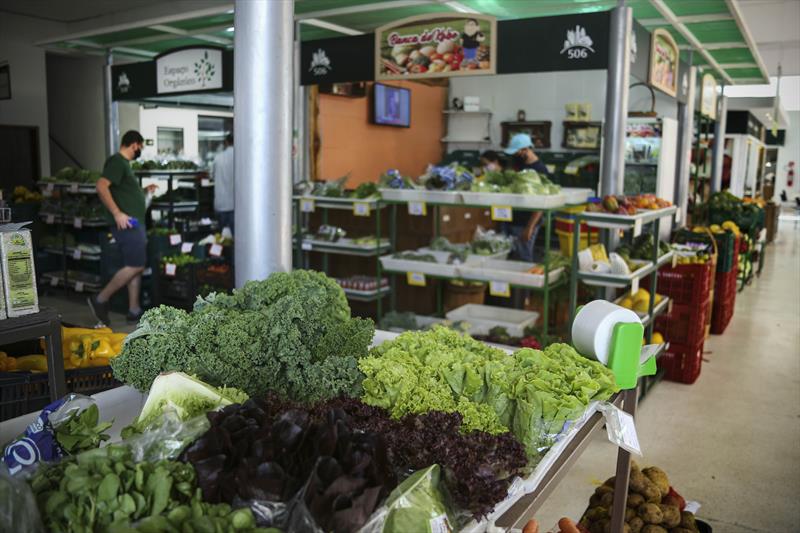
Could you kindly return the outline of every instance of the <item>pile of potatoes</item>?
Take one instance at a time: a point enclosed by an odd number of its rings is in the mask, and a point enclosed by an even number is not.
[[[683,510],[686,501],[670,488],[669,480],[665,472],[657,467],[649,467],[642,470],[633,461],[631,468],[624,529],[624,533],[699,533],[693,514]],[[591,533],[610,533],[615,480],[613,476],[597,489],[590,499],[589,506],[580,521],[580,525],[587,529]]]

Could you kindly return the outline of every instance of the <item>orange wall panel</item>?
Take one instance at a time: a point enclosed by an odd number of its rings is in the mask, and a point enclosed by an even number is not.
[[[319,95],[319,179],[327,180],[336,179],[350,172],[347,188],[352,188],[363,182],[376,181],[381,174],[390,168],[398,168],[403,175],[416,176],[422,174],[429,163],[438,163],[441,159],[443,147],[440,140],[444,135],[443,109],[447,98],[447,89],[443,87],[433,87],[417,83],[400,81],[386,84],[409,88],[411,104],[410,128],[403,128],[375,125],[370,122],[371,95],[365,98],[346,98],[323,94]]]

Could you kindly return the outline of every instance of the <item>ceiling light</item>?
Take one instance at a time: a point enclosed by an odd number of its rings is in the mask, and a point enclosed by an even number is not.
[[[458,12],[462,13],[475,14],[479,14],[480,12],[463,4],[460,2],[451,0],[444,2],[445,5]]]
[[[234,27],[232,26],[226,29],[227,32],[234,32]]]

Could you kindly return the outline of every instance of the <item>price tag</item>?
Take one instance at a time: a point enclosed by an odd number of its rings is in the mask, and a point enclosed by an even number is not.
[[[578,165],[571,163],[569,163],[564,169],[563,173],[570,175],[577,175],[579,170],[579,169]]]
[[[408,202],[408,214],[414,216],[426,216],[427,212],[425,202]]]
[[[55,220],[55,215],[53,214],[47,214],[45,218],[45,222],[48,224],[53,224]]]
[[[670,298],[667,304],[667,310],[666,314],[668,315],[672,313],[673,307],[673,300],[671,299]]]
[[[639,278],[637,277],[632,280],[631,285],[631,294],[635,294],[639,289]]]
[[[495,281],[490,281],[490,295],[498,297],[503,297],[507,298],[511,296],[511,289],[509,283],[505,282]]]
[[[172,234],[170,235],[169,236],[169,241],[170,245],[175,246],[181,244],[182,240],[182,238],[180,234]]]
[[[75,260],[80,260],[82,256],[82,253],[80,249],[79,248],[75,248],[72,253],[72,258]]]
[[[642,220],[640,219],[636,219],[634,223],[633,232],[633,236],[636,237],[640,235],[642,231]]]
[[[311,251],[313,248],[312,242],[304,241],[301,244],[301,249],[305,251]]]
[[[181,246],[181,253],[184,254],[188,254],[192,252],[194,244],[190,242],[183,242]]]
[[[672,261],[672,268],[676,268],[676,267],[678,263],[678,254],[673,252]]]
[[[213,257],[220,257],[222,254],[223,250],[223,246],[220,244],[212,244],[210,247],[209,251],[209,255]]]
[[[680,223],[681,219],[681,215],[682,213],[681,209],[679,209],[675,212],[675,216],[674,220],[676,224]]]
[[[414,286],[422,287],[426,286],[426,278],[425,274],[416,272],[407,272],[407,284]]]
[[[84,290],[84,282],[80,281],[76,281],[74,286],[74,290],[77,292],[83,292]]]
[[[370,216],[370,204],[365,202],[355,202],[353,205],[353,214],[356,216],[366,217]]]
[[[50,278],[50,284],[52,287],[56,287],[58,284],[59,280],[57,277],[53,276],[51,277]]]
[[[642,456],[641,448],[635,426],[634,418],[630,414],[623,411],[612,404],[605,403],[600,406],[600,411],[604,414],[609,441],[633,454]]]
[[[315,211],[315,202],[313,199],[309,199],[303,198],[300,205],[302,212],[310,213]]]
[[[509,222],[513,220],[513,211],[512,207],[508,206],[491,206],[491,219],[495,221],[504,221]]]
[[[165,266],[165,275],[172,277],[176,276],[177,267],[175,264],[171,263],[167,263]]]
[[[212,185],[212,183],[210,179],[208,178],[202,178],[201,181],[201,186],[204,187],[208,187]]]
[[[73,221],[73,226],[77,229],[81,229],[82,227],[82,218],[80,217],[75,217]]]
[[[75,194],[79,192],[79,184],[77,183],[71,183],[70,185],[69,192]]]

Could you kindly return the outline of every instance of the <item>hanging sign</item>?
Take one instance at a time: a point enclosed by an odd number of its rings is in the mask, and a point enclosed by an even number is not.
[[[497,25],[495,17],[480,15],[459,15],[450,14],[422,15],[408,18],[382,26],[375,31],[375,79],[380,80],[426,78],[491,74],[496,73]]]
[[[301,42],[300,61],[300,84],[305,85],[360,81],[371,81],[374,76],[374,37],[371,33],[362,35],[306,41]]]
[[[668,31],[662,28],[653,30],[650,62],[649,69],[649,84],[671,96],[676,98],[678,91],[678,78],[679,50],[676,41]]]
[[[158,94],[199,91],[205,91],[222,88],[223,84],[222,63],[222,50],[214,48],[202,47],[194,47],[176,50],[156,58],[156,85]]]
[[[716,119],[717,103],[717,83],[715,77],[710,73],[705,73],[702,78],[700,102],[700,113],[714,120]]]

